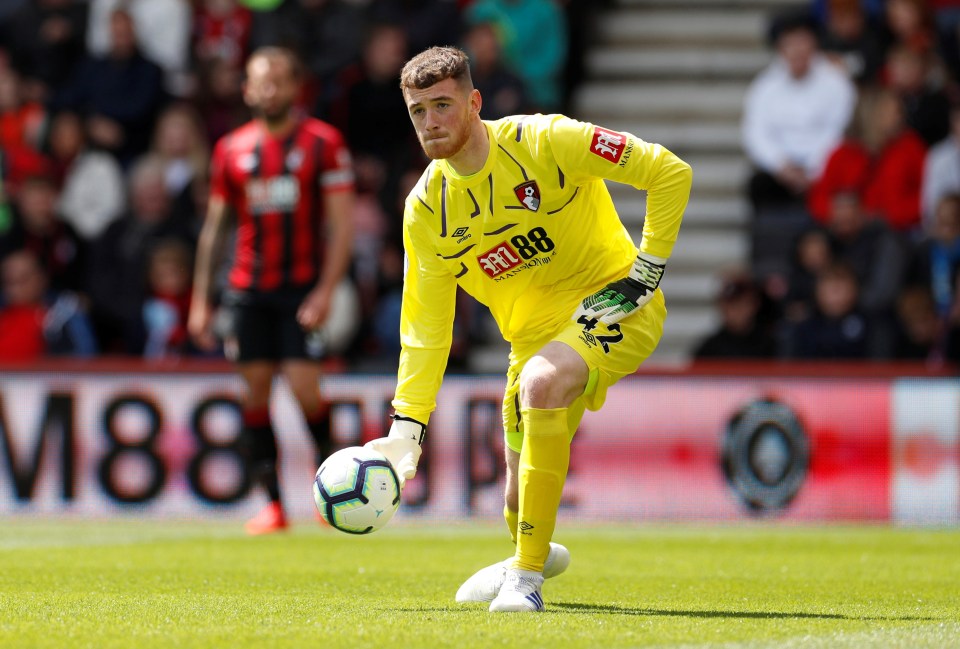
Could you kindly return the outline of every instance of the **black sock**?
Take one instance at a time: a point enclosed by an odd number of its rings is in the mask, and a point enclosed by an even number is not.
[[[266,491],[271,502],[280,503],[281,499],[277,469],[278,451],[275,434],[266,411],[244,411],[244,421],[242,447],[248,462],[248,466],[254,481]]]

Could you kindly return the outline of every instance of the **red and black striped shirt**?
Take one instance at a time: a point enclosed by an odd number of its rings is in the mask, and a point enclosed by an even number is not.
[[[319,119],[303,118],[289,135],[279,138],[269,133],[261,123],[252,121],[221,138],[214,150],[211,166],[211,197],[219,197],[235,210],[237,217],[237,233],[233,265],[229,274],[229,284],[234,289],[246,291],[269,291],[290,287],[302,287],[316,282],[323,258],[324,193],[353,190],[353,174],[349,152],[339,131]]]

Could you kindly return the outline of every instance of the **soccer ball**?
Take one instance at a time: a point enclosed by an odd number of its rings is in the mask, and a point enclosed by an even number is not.
[[[332,454],[319,467],[313,485],[315,503],[324,520],[339,531],[355,534],[366,534],[384,527],[399,508],[400,498],[400,487],[398,478],[391,464],[381,453],[365,447],[355,446],[343,449]]]

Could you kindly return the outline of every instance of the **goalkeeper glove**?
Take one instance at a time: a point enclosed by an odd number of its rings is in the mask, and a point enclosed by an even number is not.
[[[665,268],[666,259],[638,251],[632,268],[626,278],[612,282],[599,291],[587,297],[582,301],[573,318],[578,321],[584,318],[600,322],[608,326],[619,321],[651,301],[659,284]]]
[[[365,447],[379,452],[387,458],[397,474],[402,489],[406,481],[415,477],[418,462],[422,452],[421,446],[426,430],[426,425],[416,420],[397,414],[391,416],[393,422],[387,436],[372,440],[365,444]]]

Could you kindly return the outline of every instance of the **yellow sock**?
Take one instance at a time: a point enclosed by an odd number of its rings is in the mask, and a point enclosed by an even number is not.
[[[517,531],[519,519],[519,513],[512,511],[505,505],[503,512],[504,517],[512,538],[512,543],[517,544]]]
[[[549,552],[549,544],[554,531],[563,488],[569,464],[570,444],[567,409],[547,409],[521,408],[524,435],[519,465],[519,517],[516,555],[513,564],[515,568],[541,572]]]

